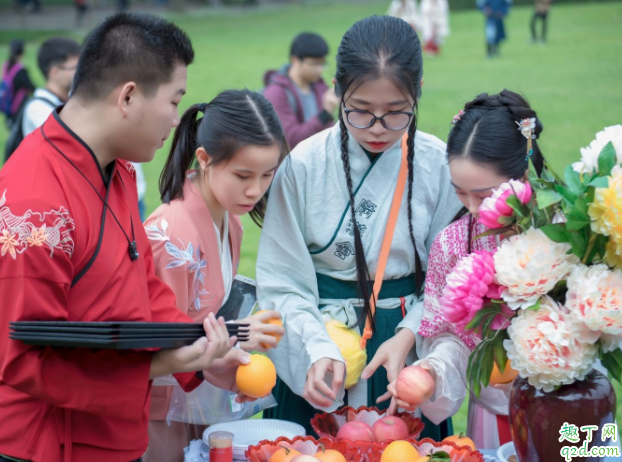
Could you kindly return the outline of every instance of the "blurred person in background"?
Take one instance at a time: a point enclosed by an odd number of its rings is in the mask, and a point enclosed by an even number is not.
[[[279,71],[274,70],[268,71],[264,76],[265,88],[262,93],[273,105],[285,132],[286,139],[292,149],[300,142],[325,129],[334,125],[334,113],[340,103],[333,89],[329,89],[323,80],[321,75],[326,65],[326,57],[329,51],[326,41],[319,35],[312,33],[301,33],[294,40],[291,46],[290,57],[290,63],[285,65]]]
[[[386,15],[397,17],[409,23],[415,30],[420,31],[420,21],[418,16],[416,0],[392,0]]]
[[[25,44],[23,40],[19,39],[15,39],[10,42],[9,49],[9,59],[2,66],[2,75],[0,85],[0,112],[5,113],[7,125],[10,128],[17,114],[29,95],[34,91],[35,87],[30,78],[27,70],[21,62],[25,49]]]
[[[54,37],[45,41],[40,47],[37,58],[38,66],[46,82],[45,86],[35,90],[33,97],[26,99],[15,117],[5,148],[5,158],[8,159],[26,136],[42,125],[52,112],[55,107],[65,103],[68,99],[81,50],[80,46],[75,40],[63,37]]]
[[[487,47],[487,57],[491,58],[499,55],[499,43],[507,38],[504,25],[504,19],[509,13],[511,0],[477,0],[477,6],[484,14],[486,18],[485,25],[485,31]]]
[[[444,38],[448,36],[450,32],[449,25],[449,6],[447,0],[422,0],[420,6],[420,15],[422,38],[425,45],[423,50],[429,55],[434,56],[439,54],[441,45],[443,44]]]
[[[531,22],[531,34],[532,38],[531,42],[532,44],[539,43],[544,44],[546,41],[547,26],[548,12],[550,8],[551,4],[551,0],[536,0],[534,5],[535,9]],[[537,23],[539,19],[541,23],[541,32],[540,37],[538,40],[536,29]]]

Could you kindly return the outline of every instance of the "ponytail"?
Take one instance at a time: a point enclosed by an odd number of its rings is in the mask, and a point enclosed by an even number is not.
[[[15,39],[10,42],[10,50],[8,63],[7,72],[9,70],[17,63],[18,57],[24,53],[24,41],[20,39]]]
[[[167,203],[178,198],[183,198],[183,189],[187,171],[191,168],[195,158],[195,152],[198,147],[197,136],[197,131],[202,119],[197,119],[197,115],[206,107],[202,104],[194,104],[183,115],[179,125],[175,130],[172,143],[169,154],[159,180],[159,185],[160,197],[163,203]]]

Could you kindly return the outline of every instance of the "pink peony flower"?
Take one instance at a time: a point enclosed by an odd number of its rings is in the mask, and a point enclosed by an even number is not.
[[[591,342],[592,335],[587,326],[574,322],[569,312],[549,297],[542,297],[539,310],[521,310],[518,316],[513,319],[508,331],[510,339],[503,342],[508,357],[512,362],[512,367],[518,371],[521,377],[528,378],[529,384],[548,393],[561,385],[570,384],[577,380],[583,380],[592,369],[598,356],[598,347]]]
[[[507,183],[504,183],[494,190],[492,195],[484,200],[479,209],[479,222],[491,229],[495,229],[503,226],[506,224],[499,220],[502,217],[512,217],[514,213],[513,209],[507,205],[507,199],[511,196],[516,196],[522,204],[528,204],[532,196],[532,190],[529,183],[525,183],[515,180],[511,180]]]
[[[463,330],[481,308],[493,298],[500,299],[501,288],[495,281],[495,273],[493,253],[486,251],[477,251],[462,258],[447,278],[447,282],[440,303],[446,318]],[[493,323],[493,328],[498,329],[502,327],[505,318],[498,316]],[[504,308],[505,313],[512,315],[512,311]]]

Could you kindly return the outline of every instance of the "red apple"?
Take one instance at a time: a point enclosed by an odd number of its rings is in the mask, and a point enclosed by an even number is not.
[[[435,382],[431,375],[424,368],[417,366],[411,366],[403,369],[398,376],[396,387],[397,397],[402,400],[412,405],[419,405],[429,400],[434,393],[436,386]]]
[[[345,424],[340,428],[337,434],[337,438],[340,438],[352,441],[374,441],[372,429],[369,425],[363,422],[352,421]]]
[[[393,416],[387,416],[380,419],[373,424],[372,430],[375,441],[380,442],[387,440],[405,440],[409,435],[409,430],[405,422],[401,418]]]

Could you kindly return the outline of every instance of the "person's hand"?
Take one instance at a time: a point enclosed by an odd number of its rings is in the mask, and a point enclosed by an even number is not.
[[[240,347],[247,351],[258,351],[265,352],[267,349],[276,347],[278,343],[276,336],[282,337],[285,333],[284,328],[277,325],[265,324],[263,323],[271,319],[281,319],[280,313],[276,311],[267,311],[236,321],[241,324],[250,324],[249,336],[249,340],[245,342],[240,342]]]
[[[161,377],[174,373],[191,372],[206,369],[216,360],[225,356],[231,349],[237,340],[236,337],[229,338],[226,326],[223,318],[216,319],[214,315],[210,313],[204,322],[206,336],[199,339],[191,345],[175,349],[162,349],[154,354],[151,362],[150,379]]]
[[[340,361],[327,358],[322,358],[312,365],[308,371],[303,396],[309,402],[318,407],[329,407],[337,398],[337,394],[345,381],[346,369],[345,364]],[[327,372],[333,372],[333,378],[330,388],[324,381]]]
[[[238,367],[250,363],[250,355],[242,349],[233,348],[224,357],[213,361],[209,368],[203,370],[204,378],[213,385],[219,388],[235,392],[239,391],[236,385],[236,375]]]
[[[510,382],[502,384],[497,384],[491,385],[492,388],[503,391],[503,392],[508,393],[511,389],[513,382],[514,381],[510,381]]]
[[[322,100],[322,105],[323,109],[327,111],[329,114],[333,115],[340,104],[340,99],[336,95],[334,89],[330,88],[323,94]]]
[[[388,382],[395,382],[401,370],[405,367],[408,354],[415,344],[415,337],[411,329],[403,328],[394,336],[382,344],[372,359],[362,373],[361,378],[366,379],[370,378],[380,366],[384,367],[387,373]],[[377,399],[377,404],[391,398],[391,393],[388,391]]]
[[[406,402],[402,400],[397,397],[396,386],[396,381],[392,381],[387,388],[389,392],[392,397],[391,403],[387,412],[387,415],[392,415],[400,408],[413,412],[419,407],[419,404],[411,404]],[[430,374],[433,380],[436,388],[436,384],[437,378],[436,373],[434,369],[427,360],[421,360],[417,365],[424,369]]]

